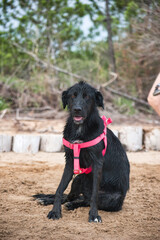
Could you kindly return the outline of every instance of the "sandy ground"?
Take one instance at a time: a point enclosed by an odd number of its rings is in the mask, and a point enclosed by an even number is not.
[[[63,171],[64,163],[64,153],[56,153],[52,154],[39,152],[37,155],[30,155],[10,153],[0,153],[0,240],[17,240],[30,239],[34,240],[45,239],[77,240],[86,239],[106,240],[110,239],[129,240],[142,240],[140,239],[151,240],[160,239],[160,189],[159,185],[160,181],[160,152],[148,152],[128,153],[129,159],[131,163],[131,177],[130,190],[127,195],[122,211],[114,213],[99,211],[103,221],[102,223],[88,223],[88,214],[89,208],[81,208],[69,212],[62,207],[63,218],[55,221],[49,220],[45,217],[52,206],[42,206],[32,199],[32,195],[38,193],[54,193],[60,180]],[[69,192],[70,185],[66,191]]]

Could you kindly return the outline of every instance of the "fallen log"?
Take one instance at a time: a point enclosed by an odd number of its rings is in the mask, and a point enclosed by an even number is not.
[[[149,107],[149,104],[145,101],[141,99],[136,98],[129,95],[116,90],[109,87],[108,86],[114,82],[117,78],[119,76],[115,73],[111,72],[111,75],[113,75],[113,78],[107,82],[101,85],[101,87],[103,87],[107,90],[108,90],[113,93],[126,98],[131,100],[135,102],[137,102],[146,106]],[[41,63],[44,67],[48,67],[48,63],[47,62],[40,59],[37,55],[30,51],[29,51],[18,44],[14,42],[13,45],[20,49],[20,51],[24,52],[25,53],[34,58],[34,60],[38,62],[39,63]],[[71,76],[72,77],[88,82],[89,80],[81,76],[67,71],[68,70],[62,69],[54,65],[50,65],[50,67],[52,70],[60,72]]]
[[[106,88],[105,86],[105,89],[113,93],[114,94],[121,96],[133,101],[144,105],[148,107],[149,107],[149,104],[145,101],[141,99],[139,99],[135,97],[129,95],[125,93],[123,93],[117,90],[111,88],[107,86]]]

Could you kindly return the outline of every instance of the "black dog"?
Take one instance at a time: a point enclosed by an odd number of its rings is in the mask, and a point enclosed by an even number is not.
[[[73,152],[74,151],[65,146],[65,152],[66,162],[62,178],[54,198],[54,208],[49,212],[48,217],[50,219],[59,219],[61,216],[61,203],[67,202],[66,207],[70,210],[80,207],[90,206],[89,217],[89,222],[101,222],[101,218],[98,214],[98,209],[108,211],[117,211],[121,210],[126,193],[129,188],[129,178],[130,166],[125,152],[120,142],[111,130],[107,129],[107,149],[105,155],[101,155],[104,148],[104,144],[103,140],[97,144],[91,147],[81,149],[80,154],[80,167],[85,168],[92,167],[92,172],[88,174],[83,173],[75,177],[72,184],[70,193],[68,195],[65,199],[63,193],[67,187],[73,176]],[[62,97],[64,109],[67,105],[70,113],[64,131],[64,137],[67,141],[72,142],[78,141],[85,142],[95,139],[104,131],[104,124],[98,113],[97,107],[103,107],[103,98],[100,92],[84,82],[81,82],[69,88],[68,90],[63,92]],[[45,205],[53,202],[53,198],[48,198],[48,201],[41,196],[45,203]]]

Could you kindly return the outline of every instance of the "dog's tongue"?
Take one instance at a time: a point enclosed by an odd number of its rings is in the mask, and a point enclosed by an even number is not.
[[[81,121],[82,119],[82,117],[80,116],[78,117],[74,117],[74,120],[77,121]]]

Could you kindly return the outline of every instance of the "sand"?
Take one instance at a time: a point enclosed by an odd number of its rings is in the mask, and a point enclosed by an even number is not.
[[[52,206],[42,206],[32,199],[32,195],[39,193],[43,193],[47,194],[55,192],[60,180],[64,166],[64,153],[44,153],[40,152],[36,155],[26,154],[16,154],[12,152],[10,153],[0,153],[0,240],[20,240],[27,239],[36,240],[43,239],[48,240],[52,239],[71,240],[91,239],[100,240],[116,239],[123,240],[139,240],[143,239],[148,240],[160,239],[160,152],[148,152],[128,153],[131,166],[130,189],[125,200],[122,211],[113,213],[102,211],[98,211],[102,218],[103,223],[88,223],[88,216],[89,208],[80,208],[73,211],[67,211],[62,207],[63,218],[55,221],[49,220],[46,217]],[[66,191],[69,192],[70,185]]]

